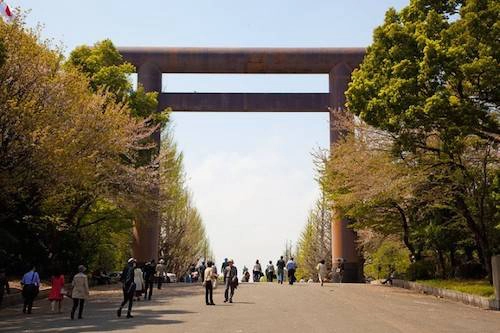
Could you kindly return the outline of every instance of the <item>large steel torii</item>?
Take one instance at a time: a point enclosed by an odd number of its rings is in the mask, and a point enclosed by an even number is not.
[[[158,92],[158,111],[170,106],[176,112],[330,112],[330,144],[335,143],[339,136],[339,129],[334,124],[334,116],[331,110],[343,109],[345,102],[345,92],[352,72],[361,62],[365,54],[365,48],[200,48],[122,47],[118,49],[126,61],[136,66],[138,73],[138,82],[148,91]],[[329,74],[329,93],[162,93],[162,73],[236,73]],[[347,227],[347,222],[339,217],[332,221],[332,257],[334,264],[339,257],[345,259],[344,282],[360,281],[362,271],[360,266],[361,262],[356,250],[354,232]],[[133,255],[140,261],[146,261],[158,256],[159,230],[159,219],[152,214],[151,220],[146,223],[135,223]],[[155,133],[155,138],[160,144],[160,133]]]

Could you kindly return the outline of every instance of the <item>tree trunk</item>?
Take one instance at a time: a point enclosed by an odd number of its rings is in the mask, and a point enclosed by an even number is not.
[[[462,199],[459,195],[456,200],[457,206],[459,210],[466,220],[467,225],[473,234],[479,251],[482,256],[482,263],[483,267],[487,273],[488,279],[491,285],[493,283],[492,274],[491,261],[491,257],[492,257],[487,236],[487,235],[482,232],[472,216],[463,198]]]
[[[417,256],[416,257],[416,252],[414,247],[412,243],[410,242],[409,237],[409,226],[407,218],[405,213],[402,207],[395,203],[394,205],[400,214],[403,231],[403,241],[405,245],[408,249],[410,251],[411,255],[410,262],[414,262]]]

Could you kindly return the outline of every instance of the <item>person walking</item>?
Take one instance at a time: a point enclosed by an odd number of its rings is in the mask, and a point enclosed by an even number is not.
[[[204,274],[207,267],[205,264],[205,261],[202,261],[200,265],[198,267],[198,276],[201,282],[203,283],[205,281],[204,278]]]
[[[318,264],[316,268],[316,269],[318,273],[319,283],[320,281],[321,286],[323,286],[323,284],[327,276],[327,269],[325,264],[325,260],[321,260]]]
[[[156,268],[157,283],[157,287],[160,291],[161,290],[162,284],[165,278],[166,272],[166,266],[164,265],[164,261],[162,258],[157,265]]]
[[[1,268],[0,269],[0,308],[3,300],[4,292],[5,292],[8,294],[10,294],[10,286],[9,288],[8,278],[7,280],[5,269]]]
[[[267,282],[273,282],[274,275],[275,273],[275,269],[273,263],[272,265],[272,261],[269,261],[269,263],[266,268],[266,274]]]
[[[74,315],[78,307],[78,319],[82,319],[83,310],[85,301],[89,296],[89,288],[87,275],[84,273],[86,269],[82,264],[78,268],[79,273],[78,273],[73,277],[72,286],[72,291],[71,296],[73,300],[73,305],[70,316],[71,319],[74,320]]]
[[[237,288],[238,284],[237,269],[234,265],[234,261],[232,259],[228,260],[228,267],[227,265],[224,272],[225,294],[224,292],[225,298],[224,303],[229,302],[230,303],[234,302],[232,301],[234,294],[234,290]]]
[[[213,273],[215,277],[212,281],[213,287],[213,289],[216,289],[217,286],[218,274],[216,263],[213,261],[212,260],[212,265]]]
[[[31,314],[34,300],[38,294],[40,285],[40,280],[39,275],[36,271],[36,267],[34,265],[31,270],[25,274],[21,280],[22,290],[22,295],[24,299],[23,313]]]
[[[142,269],[138,266],[136,266],[134,270],[134,282],[136,286],[135,293],[136,300],[139,301],[142,295],[144,288],[145,284],[144,282],[143,273]]]
[[[153,258],[150,262],[146,263],[146,264],[144,268],[144,300],[149,299],[147,300],[151,300],[152,296],[154,280],[155,276],[155,261]],[[148,291],[149,289],[149,293],[148,295]]]
[[[285,261],[284,260],[282,255],[279,260],[278,260],[276,264],[277,270],[277,276],[278,282],[279,284],[283,284],[284,278],[284,269],[286,265]]]
[[[262,275],[262,270],[261,265],[259,262],[259,260],[256,260],[256,262],[253,268],[253,281],[255,282],[259,282]]]
[[[225,271],[225,269],[228,265],[228,258],[224,258],[224,261],[221,267],[221,273],[223,274]]]
[[[50,301],[51,307],[51,311],[55,313],[55,306],[57,303],[58,313],[61,313],[62,305],[62,301],[64,296],[62,293],[65,281],[64,280],[64,275],[62,274],[58,271],[56,271],[51,278],[51,290],[48,299]]]
[[[117,311],[117,316],[121,317],[122,308],[128,303],[127,318],[133,318],[131,313],[133,304],[133,300],[136,287],[134,280],[134,269],[136,262],[134,258],[130,258],[127,263],[127,265],[124,269],[122,273],[121,278],[123,294],[123,300],[120,306]]]
[[[296,281],[295,274],[295,273],[297,266],[295,262],[293,257],[287,262],[286,266],[288,273],[289,284],[292,285]]]
[[[217,278],[217,274],[215,272],[215,265],[210,261],[207,262],[207,267],[203,273],[204,279],[205,293],[205,297],[206,305],[215,305],[214,301],[213,300],[213,290],[214,282],[215,282]]]

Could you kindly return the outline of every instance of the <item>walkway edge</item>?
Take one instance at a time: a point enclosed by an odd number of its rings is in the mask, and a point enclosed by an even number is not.
[[[393,279],[393,286],[410,290],[413,290],[424,294],[431,295],[444,298],[485,309],[500,310],[499,304],[493,299],[476,295],[469,294],[451,290],[433,287],[418,283],[399,279]]]

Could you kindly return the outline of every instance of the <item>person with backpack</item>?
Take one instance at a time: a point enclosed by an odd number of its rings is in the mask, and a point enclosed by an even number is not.
[[[274,264],[273,266],[272,261],[269,261],[269,263],[266,268],[266,274],[267,282],[271,282],[272,284],[273,280],[275,271]]]
[[[25,274],[21,280],[22,290],[22,295],[24,299],[23,313],[31,314],[34,300],[39,292],[40,283],[40,279],[39,275],[36,271],[36,267],[34,265],[31,270]]]
[[[122,273],[120,281],[122,282],[123,300],[120,306],[117,311],[117,316],[121,317],[122,308],[128,303],[127,318],[133,318],[132,314],[131,314],[136,286],[134,280],[134,269],[136,265],[136,262],[134,258],[130,258],[127,263],[127,265],[124,269]]]
[[[276,264],[277,268],[277,276],[278,282],[279,284],[283,284],[284,278],[284,269],[286,265],[285,261],[284,260],[282,255],[279,260],[278,260]]]
[[[256,282],[260,282],[260,279],[262,275],[262,268],[260,263],[259,260],[256,260],[256,262],[253,268],[253,281]]]

